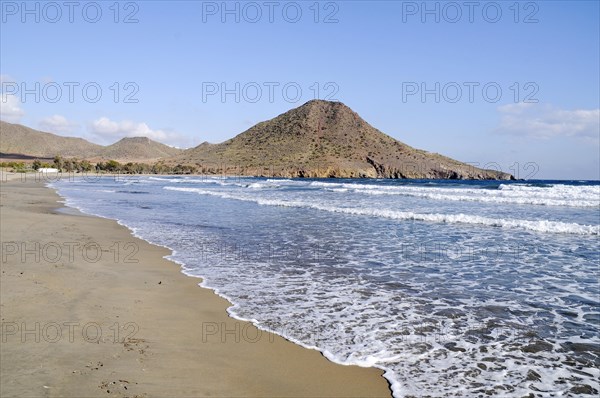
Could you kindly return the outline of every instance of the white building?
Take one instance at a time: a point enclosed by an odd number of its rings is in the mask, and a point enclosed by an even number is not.
[[[59,170],[55,168],[39,168],[37,171],[40,173],[58,173]]]

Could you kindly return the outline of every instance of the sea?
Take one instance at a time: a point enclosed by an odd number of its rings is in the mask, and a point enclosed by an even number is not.
[[[482,181],[339,179],[280,179],[209,176],[113,176],[59,180],[51,183],[68,205],[90,214],[117,220],[145,241],[171,248],[173,259],[186,275],[202,278],[200,284],[230,301],[229,314],[322,354],[335,363],[381,368],[395,397],[515,396],[555,397],[595,395],[600,391],[600,181]]]

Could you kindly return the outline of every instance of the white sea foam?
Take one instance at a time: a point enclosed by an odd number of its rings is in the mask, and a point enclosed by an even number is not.
[[[373,208],[366,208],[329,206],[318,203],[313,203],[306,201],[271,199],[234,194],[226,192],[209,190],[200,188],[180,187],[167,186],[163,189],[187,192],[192,192],[203,195],[210,195],[230,199],[253,202],[262,205],[287,207],[306,208],[331,212],[387,218],[397,220],[410,220],[443,223],[455,223],[481,225],[493,227],[514,228],[524,229],[537,232],[552,233],[560,233],[586,235],[598,235],[600,231],[600,226],[586,225],[545,220],[528,220],[491,218],[477,215],[459,214],[428,214]]]
[[[395,195],[417,197],[443,201],[466,201],[492,203],[579,207],[600,207],[600,186],[570,186],[558,185],[547,187],[535,187],[513,184],[509,185],[503,184],[497,189],[450,188],[394,185],[396,186],[354,183],[336,183],[315,181],[308,184],[313,187],[318,187],[333,191],[344,189],[343,193],[349,190],[356,193],[375,195]]]

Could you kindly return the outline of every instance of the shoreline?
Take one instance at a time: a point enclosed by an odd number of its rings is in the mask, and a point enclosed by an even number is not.
[[[59,202],[65,205],[55,211],[65,214],[100,218],[113,221],[123,228],[127,229],[134,238],[147,242],[149,244],[166,249],[170,253],[162,257],[166,260],[180,266],[180,273],[190,278],[196,279],[200,281],[197,285],[201,288],[209,290],[214,294],[227,301],[228,305],[226,312],[229,317],[238,321],[249,323],[263,332],[276,335],[291,343],[302,347],[309,350],[313,350],[318,352],[330,362],[343,366],[355,366],[365,368],[374,368],[382,371],[382,376],[388,384],[391,394],[393,391],[392,387],[393,383],[385,377],[386,369],[374,366],[344,363],[328,357],[324,351],[317,346],[309,345],[297,340],[289,338],[275,330],[260,325],[256,325],[253,319],[243,317],[236,314],[232,311],[233,307],[237,306],[230,297],[223,293],[216,287],[208,285],[205,276],[189,273],[185,271],[186,264],[175,259],[176,253],[175,249],[170,247],[147,239],[138,234],[133,227],[128,225],[119,219],[115,219],[92,213],[88,213],[74,205],[66,205],[67,198],[59,194],[57,189],[46,184],[46,188],[53,190],[63,200]]]
[[[409,181],[420,180],[443,181],[482,181],[517,182],[537,181],[518,178],[451,178],[411,177],[395,177],[363,176],[329,175],[325,176],[308,174],[306,175],[278,174],[274,173],[244,174],[223,172],[205,173],[200,172],[175,174],[171,173],[146,173],[104,172],[38,172],[32,171],[24,172],[8,171],[0,169],[0,173],[9,176],[16,176],[16,179],[27,179],[27,177],[46,180],[49,182],[56,181],[51,178],[55,176],[61,179],[89,178],[91,180],[102,177],[107,177],[124,179],[133,179],[137,177],[185,177],[216,178],[261,178],[284,179],[297,179],[301,180],[306,179],[325,179],[342,180],[347,179],[374,180]],[[1,181],[6,183],[6,177]],[[566,181],[577,181],[575,180],[563,180]]]
[[[2,396],[266,396],[391,396],[390,388],[380,369],[338,365],[330,361],[319,351],[306,349],[276,334],[260,330],[250,323],[232,318],[227,311],[231,304],[211,289],[199,286],[197,279],[183,273],[180,264],[166,258],[172,251],[136,237],[130,229],[114,220],[89,215],[73,208],[74,213],[60,210],[62,198],[42,181],[3,180],[1,186],[2,204],[2,240],[3,248],[1,290],[2,336],[0,382]],[[100,260],[79,257],[78,245],[100,248]],[[68,245],[77,247],[56,261],[57,247],[64,249]],[[43,249],[31,249],[37,241]]]

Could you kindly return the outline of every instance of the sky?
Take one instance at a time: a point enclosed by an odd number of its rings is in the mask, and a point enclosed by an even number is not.
[[[379,130],[411,146],[529,179],[600,179],[600,6],[598,1],[271,1],[241,2],[185,1],[27,2],[2,0],[0,42],[0,116],[3,120],[62,135],[82,137],[96,143],[109,144],[127,136],[144,136],[181,148],[193,147],[205,141],[216,143],[233,137],[261,121],[267,120],[315,98],[342,101]]]

